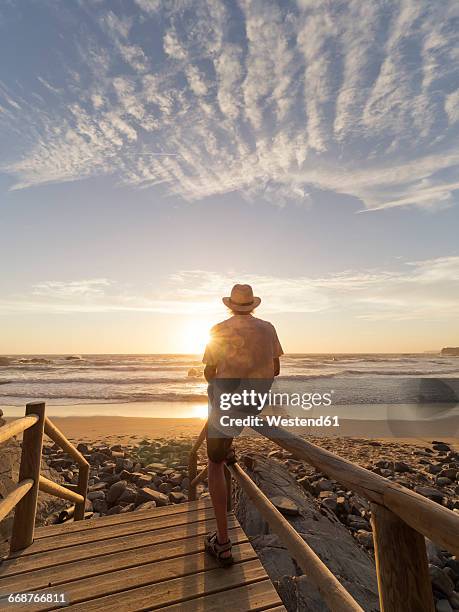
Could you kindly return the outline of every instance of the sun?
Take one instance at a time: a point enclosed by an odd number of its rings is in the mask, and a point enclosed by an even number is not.
[[[186,323],[184,327],[181,339],[182,350],[184,353],[195,354],[202,354],[209,340],[209,333],[211,325],[208,321],[202,320],[193,320]]]
[[[196,405],[193,409],[193,417],[205,420],[206,419],[208,418],[208,405],[206,404],[198,404],[200,405]]]

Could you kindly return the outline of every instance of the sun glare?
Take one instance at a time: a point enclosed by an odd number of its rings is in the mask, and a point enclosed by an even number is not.
[[[193,417],[203,419],[207,419],[208,415],[208,405],[206,404],[198,405],[193,408]]]
[[[187,323],[184,328],[182,339],[183,352],[193,354],[202,354],[209,339],[209,331],[212,324],[207,321],[199,320],[194,320]]]

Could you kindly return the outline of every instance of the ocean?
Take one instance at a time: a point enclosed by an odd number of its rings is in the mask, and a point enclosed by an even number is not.
[[[207,403],[207,385],[202,375],[202,366],[199,355],[158,355],[7,355],[0,357],[0,404],[5,414],[13,416],[23,414],[24,405],[29,401],[46,400],[49,415],[108,415],[170,417],[204,416]],[[459,358],[430,354],[293,354],[284,356],[281,361],[281,374],[272,390],[290,393],[333,393],[333,407],[339,407],[345,418],[358,418],[365,406],[366,418],[380,418],[381,412],[378,407],[396,406],[400,416],[405,405],[434,405],[436,410],[445,405],[456,410],[459,391]]]

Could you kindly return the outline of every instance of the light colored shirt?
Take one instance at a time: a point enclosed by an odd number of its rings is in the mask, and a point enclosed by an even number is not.
[[[274,326],[270,323],[250,315],[234,315],[228,319],[215,325],[211,330],[210,339],[204,354],[203,363],[207,365],[216,367],[216,378],[256,378],[269,379],[274,377],[274,367],[273,360],[281,356],[283,352]]]

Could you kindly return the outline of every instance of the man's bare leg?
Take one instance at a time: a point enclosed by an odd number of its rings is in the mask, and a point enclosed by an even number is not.
[[[228,541],[227,514],[227,491],[224,471],[225,465],[224,461],[217,463],[209,460],[208,465],[208,478],[209,490],[214,509],[217,526],[217,539],[220,544],[224,544]],[[229,557],[232,552],[221,553],[223,557]]]

